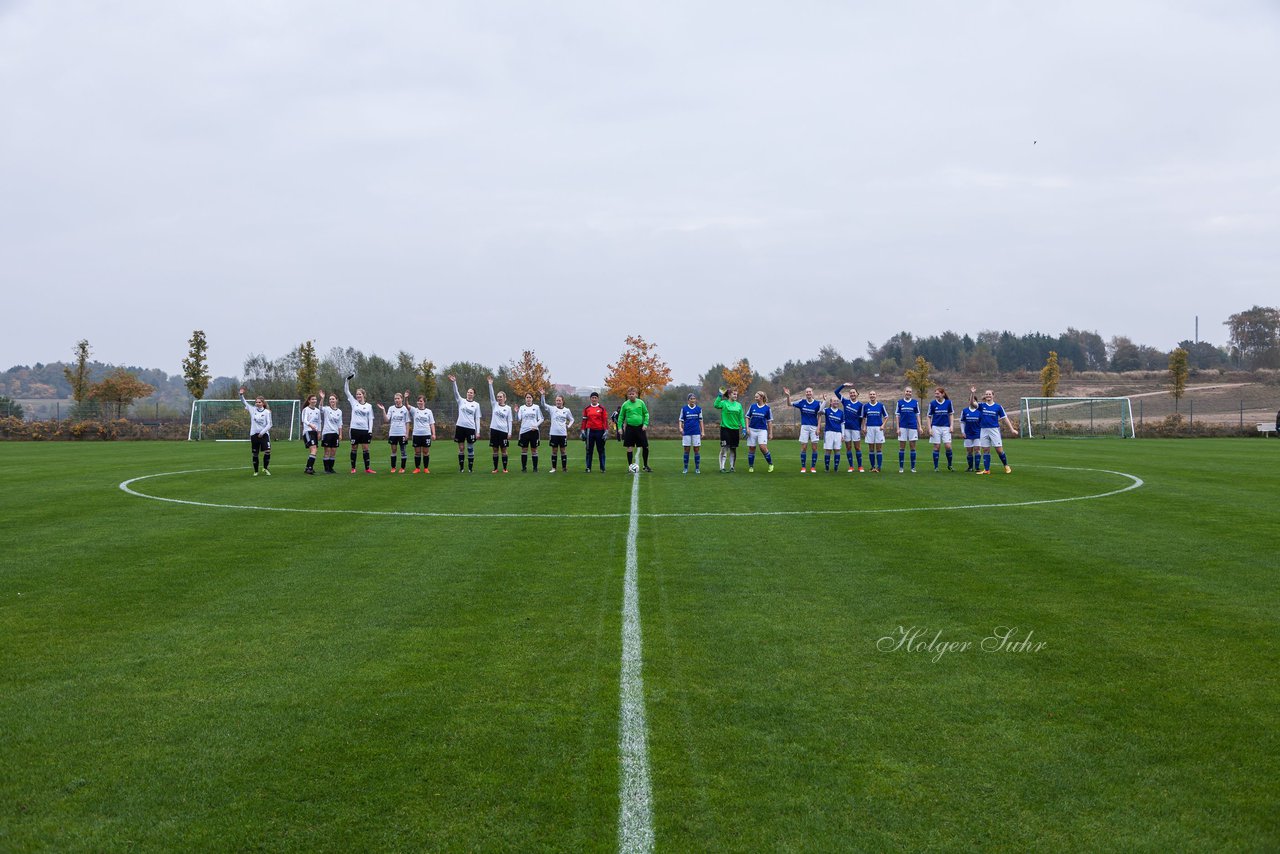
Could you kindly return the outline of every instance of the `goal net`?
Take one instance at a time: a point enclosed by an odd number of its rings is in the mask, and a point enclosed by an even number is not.
[[[249,436],[250,416],[239,399],[229,400],[206,400],[193,400],[188,440],[247,441]],[[300,435],[299,404],[298,400],[268,400],[267,404],[272,414],[272,438],[292,440]]]
[[[1022,419],[1025,426],[1025,435],[1030,438],[1066,437],[1070,438],[1113,437],[1133,438],[1136,434],[1130,399],[1125,397],[1059,398],[1030,397],[1022,399]]]

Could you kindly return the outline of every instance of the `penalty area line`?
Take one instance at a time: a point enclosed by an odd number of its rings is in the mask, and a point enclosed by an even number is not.
[[[621,658],[619,739],[620,778],[618,832],[619,852],[652,852],[654,845],[652,814],[652,799],[647,742],[647,728],[643,681],[643,649],[638,594],[637,534],[640,515],[638,511],[640,477],[633,480],[627,538],[622,621],[622,654]]]

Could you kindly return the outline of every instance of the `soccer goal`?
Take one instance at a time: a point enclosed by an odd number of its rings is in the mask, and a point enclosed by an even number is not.
[[[1070,438],[1111,437],[1134,438],[1136,434],[1130,399],[1125,397],[1061,398],[1030,397],[1022,399],[1022,419],[1025,426],[1025,435],[1029,438],[1065,437]]]
[[[229,400],[193,400],[188,440],[248,441],[250,420],[249,414],[239,399]],[[268,400],[267,404],[272,414],[272,438],[287,438],[291,440],[300,435],[299,414],[299,400]]]

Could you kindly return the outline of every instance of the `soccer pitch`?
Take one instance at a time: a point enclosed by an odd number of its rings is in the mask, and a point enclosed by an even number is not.
[[[385,445],[374,444],[376,476],[342,474],[303,476],[301,445],[277,443],[270,477],[249,477],[247,444],[2,444],[4,551],[0,581],[0,850],[614,850],[651,840],[656,850],[1259,850],[1280,847],[1277,526],[1278,442],[1255,440],[1009,442],[1013,475],[934,472],[926,449],[917,474],[898,475],[893,442],[882,474],[800,474],[796,442],[774,443],[776,472],[718,474],[710,445],[700,475],[681,475],[678,444],[655,443],[652,475],[629,476],[618,444],[610,442],[609,473],[584,475],[576,442],[569,472],[492,475],[482,447],[476,474],[458,474],[452,444],[436,442],[431,475],[385,475]],[[630,542],[637,622],[624,647]],[[619,795],[638,758],[644,805]],[[644,724],[619,711],[630,690]]]

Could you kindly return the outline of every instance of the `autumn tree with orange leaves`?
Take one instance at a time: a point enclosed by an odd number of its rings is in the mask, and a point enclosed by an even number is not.
[[[740,395],[745,395],[753,380],[755,373],[747,358],[742,358],[735,365],[722,369],[721,373],[725,390],[737,390]]]
[[[508,372],[509,385],[519,398],[531,393],[536,401],[544,390],[548,390],[552,386],[548,369],[536,356],[534,350],[524,350],[520,358],[509,363]]]
[[[637,388],[640,397],[647,397],[654,393],[659,392],[671,382],[671,371],[665,362],[658,356],[655,345],[646,341],[640,336],[626,336],[627,347],[616,363],[607,366],[609,372],[605,379],[605,384],[609,394],[615,397],[624,397],[628,389],[633,386]]]

